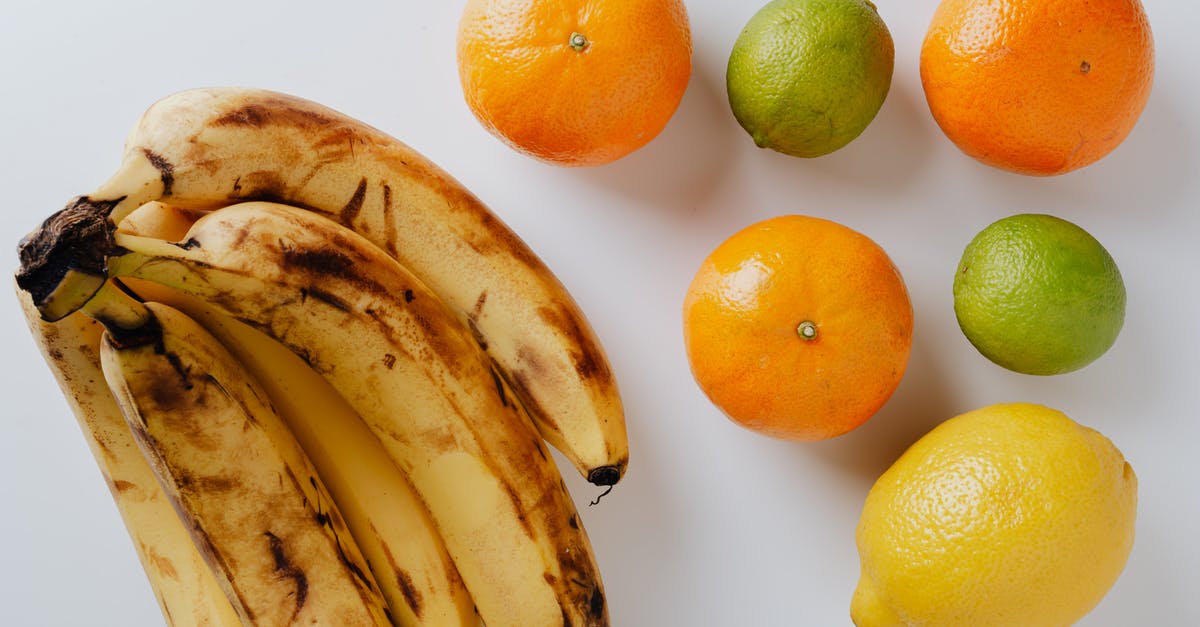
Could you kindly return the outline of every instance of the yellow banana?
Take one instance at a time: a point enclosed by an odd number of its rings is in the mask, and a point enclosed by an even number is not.
[[[410,147],[372,127],[313,102],[276,92],[236,88],[209,88],[182,92],[161,100],[148,109],[127,138],[122,164],[111,178],[92,193],[74,201],[115,222],[148,201],[161,200],[180,206],[210,209],[241,200],[269,200],[304,207],[350,227],[398,259],[432,288],[471,329],[533,418],[542,436],[596,485],[613,485],[622,477],[629,457],[624,415],[612,370],[590,324],[561,283],[515,233],[457,181]],[[37,292],[40,301],[75,297],[47,292]]]
[[[387,601],[394,621],[400,626],[475,627],[479,622],[473,603],[425,507],[407,479],[393,463],[361,418],[328,383],[285,347],[261,333],[217,311],[206,302],[158,284],[131,280],[130,287],[141,297],[179,309],[215,336],[259,383],[312,462],[347,523]],[[172,240],[182,238],[196,217],[162,203],[152,201],[123,220],[119,228],[126,233]]]
[[[107,324],[101,345],[101,363],[105,378],[138,442],[167,493],[188,524],[195,541],[245,624],[263,625],[328,624],[374,626],[390,625],[385,603],[335,505],[305,455],[254,380],[211,334],[180,312],[155,302],[144,304],[149,313],[141,325],[128,328]]]
[[[101,325],[81,311],[54,323],[44,322],[27,294],[18,290],[18,297],[29,328],[40,350],[66,397],[109,488],[167,624],[185,626],[234,627],[240,621],[145,459],[105,381],[100,364]]]
[[[290,206],[258,202],[228,206],[201,217],[178,244],[116,232],[112,254],[104,260],[112,276],[129,276],[164,284],[206,301],[222,311],[261,330],[293,350],[333,385],[369,425],[425,502],[484,621],[489,627],[559,625],[606,625],[609,619],[601,581],[588,538],[554,463],[536,430],[473,338],[434,293],[396,261],[352,231],[322,217]]]

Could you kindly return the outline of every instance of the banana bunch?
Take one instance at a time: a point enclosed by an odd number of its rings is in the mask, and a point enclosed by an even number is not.
[[[382,132],[310,101],[258,89],[214,88],[176,93],[148,109],[127,139],[121,167],[99,190],[73,200],[20,243],[17,289],[29,327],[72,407],[113,495],[168,623],[182,625],[258,624],[576,626],[609,624],[603,587],[591,544],[547,446],[554,446],[591,483],[611,489],[623,474],[629,457],[622,406],[606,355],[576,303],[536,255],[471,193],[420,154]]]

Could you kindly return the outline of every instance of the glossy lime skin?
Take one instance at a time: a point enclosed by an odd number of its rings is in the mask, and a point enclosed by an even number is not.
[[[1084,229],[1061,218],[1039,214],[1021,214],[1002,219],[983,229],[966,247],[953,280],[954,308],[959,325],[970,343],[990,360],[1012,371],[1037,375],[1052,375],[1075,371],[1095,361],[1113,345],[1124,323],[1126,300],[1125,286],[1117,265],[1106,249]]]
[[[797,157],[818,157],[840,149],[859,136],[875,117],[889,92],[894,63],[894,43],[887,28],[873,4],[865,0],[774,0],[760,9],[743,28],[730,54],[726,77],[728,98],[735,118],[759,146]]]

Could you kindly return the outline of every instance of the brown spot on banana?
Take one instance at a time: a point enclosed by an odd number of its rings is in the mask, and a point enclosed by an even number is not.
[[[258,129],[268,126],[297,126],[307,130],[311,127],[328,125],[331,120],[316,112],[293,107],[288,97],[276,97],[234,109],[211,122],[212,126],[252,126]]]
[[[384,425],[376,423],[370,426],[380,434],[381,434],[381,437],[389,439],[403,446],[411,446],[411,441],[408,437],[396,430]]]
[[[395,572],[396,578],[406,602],[415,615],[420,619],[422,608],[422,596],[419,590],[415,586],[411,576],[404,570],[396,567]]]
[[[288,194],[288,185],[282,176],[274,171],[258,171],[244,174],[236,179],[231,187],[229,197],[229,201],[244,201],[257,200],[287,202]]]
[[[342,311],[348,312],[352,312],[353,308],[350,304],[331,293],[315,287],[301,289],[301,300],[310,298],[322,302]]]
[[[531,416],[546,416],[545,409],[538,403],[536,398],[529,393],[530,374],[527,370],[521,369],[510,369],[506,378],[510,387],[520,400],[522,405]],[[543,422],[543,428],[548,428],[553,424],[549,422]]]
[[[383,237],[384,247],[394,259],[398,255],[397,239],[398,235],[394,213],[392,190],[389,184],[382,183],[382,202],[383,226],[384,232]]]
[[[475,358],[465,348],[462,343],[455,340],[455,334],[462,332],[457,326],[452,326],[445,316],[414,306],[412,314],[413,319],[417,326],[422,332],[424,341],[435,354],[442,356],[446,365],[455,373],[462,367],[465,360]],[[384,328],[384,333],[395,342],[404,343],[404,339],[395,337],[392,330]]]
[[[166,408],[180,406],[182,398],[189,396],[194,387],[190,369],[184,366],[178,355],[171,353],[164,353],[165,358],[173,370],[174,376],[165,376],[159,377],[158,382],[150,391],[149,399],[155,407]],[[202,394],[196,397],[195,411],[200,411],[207,396]],[[162,351],[161,347],[156,347],[157,351]]]
[[[111,491],[116,494],[124,493],[130,491],[136,490],[138,486],[134,483],[124,480],[114,480],[109,482],[109,486]]]
[[[529,519],[530,512],[523,505],[518,493],[510,483],[506,481],[501,481],[503,487],[517,518],[520,523],[525,534],[531,538],[536,538],[536,533]],[[550,537],[555,537],[552,533]]]
[[[326,249],[294,248],[287,246],[281,246],[283,266],[290,266],[320,274],[324,274],[343,279],[362,280],[361,276],[355,272],[355,261],[338,249],[331,247]]]
[[[367,179],[363,177],[353,194],[341,210],[339,214],[341,224],[349,224],[353,222],[362,208],[365,199],[367,188]]]
[[[607,385],[612,382],[613,376],[608,364],[595,358],[599,354],[600,348],[592,343],[592,334],[581,327],[579,319],[557,308],[546,306],[538,309],[539,317],[547,324],[557,329],[565,336],[571,338],[573,345],[588,347],[585,351],[572,351],[572,356],[575,368],[580,377],[597,381]]]
[[[465,243],[478,254],[485,257],[495,256],[500,257],[507,256],[530,268],[537,274],[549,276],[550,272],[541,260],[537,258],[521,238],[487,209],[478,199],[466,192],[456,190],[440,179],[433,179],[433,182],[443,193],[461,197],[460,201],[448,203],[451,208],[469,213],[477,220],[480,226]]]
[[[260,106],[250,105],[230,112],[212,121],[214,126],[244,126],[261,127],[266,125],[269,119],[270,113],[265,108]]]
[[[168,558],[147,545],[142,544],[143,552],[151,566],[159,575],[165,578],[178,579],[178,572],[173,562]]]
[[[604,594],[600,585],[594,583],[581,581],[572,581],[573,584],[580,588],[588,610],[586,626],[608,625]],[[564,620],[564,627],[573,625],[564,608],[563,616]]]
[[[281,96],[263,99],[258,103],[249,104],[231,111],[213,120],[212,125],[217,127],[226,126],[246,126],[261,128],[273,125],[306,128],[330,125],[333,120],[310,109],[294,106],[295,99]]]
[[[422,434],[424,445],[431,457],[443,453],[457,450],[459,443],[449,429],[445,429],[435,430],[431,429]]]
[[[278,536],[267,530],[264,535],[267,539],[270,551],[274,560],[275,572],[281,576],[293,580],[296,586],[296,591],[293,597],[295,605],[292,615],[293,623],[306,602],[308,591],[308,582],[306,574],[302,569],[291,563],[285,551],[284,543]]]
[[[355,143],[366,143],[354,129],[341,126],[335,126],[326,130],[320,139],[311,144],[319,156],[320,163],[330,163],[355,158]]]
[[[423,596],[416,587],[411,577],[397,561],[388,544],[385,542],[380,544],[383,550],[385,559],[395,575],[396,579],[406,603],[417,618],[421,618],[423,610]],[[370,532],[377,533],[373,525]],[[457,570],[452,572],[457,576]]]
[[[503,406],[509,407],[510,403],[506,393],[504,383],[500,374],[494,365],[491,369],[491,373],[498,395]]]
[[[170,196],[174,179],[174,166],[167,159],[147,148],[143,148],[142,151],[144,155],[154,168],[159,171],[162,185],[162,196]]]
[[[325,527],[332,536],[339,559],[345,568],[359,581],[369,588],[377,590],[376,585],[372,578],[362,570],[359,566],[346,552],[342,536],[350,534],[348,526],[337,510],[326,511],[319,502],[313,503],[315,521],[321,526]],[[321,493],[317,477],[309,475],[308,482],[313,492],[319,499]]]
[[[466,321],[470,331],[475,341],[482,350],[486,352],[488,348],[488,344],[486,339],[478,327],[476,315],[471,314],[467,316]]]
[[[299,207],[319,215],[336,218],[337,213],[310,205],[294,197],[292,191],[296,188],[288,184],[282,174],[275,171],[262,170],[244,174],[236,178],[225,195],[224,202],[216,202],[206,199],[195,199],[177,196],[164,196],[185,209],[215,210],[227,204],[256,201],[281,203]]]
[[[200,495],[207,493],[218,493],[235,492],[240,488],[240,484],[236,478],[227,477],[207,476],[198,477],[178,470],[176,481],[178,489],[181,493]]]
[[[600,585],[596,584],[592,584],[592,592],[589,605],[590,616],[597,621],[604,621],[606,614],[606,606],[604,593]]]

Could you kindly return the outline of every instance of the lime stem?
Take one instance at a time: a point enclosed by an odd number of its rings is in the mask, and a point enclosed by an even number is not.
[[[817,330],[815,323],[809,321],[805,321],[798,324],[797,331],[800,337],[805,340],[812,340],[816,338]]]

